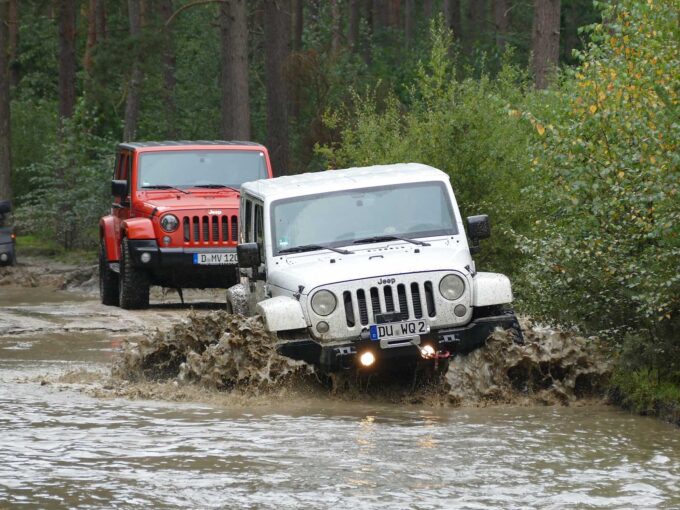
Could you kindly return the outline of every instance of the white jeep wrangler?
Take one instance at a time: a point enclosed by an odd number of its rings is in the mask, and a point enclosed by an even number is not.
[[[234,313],[262,316],[268,330],[277,335],[279,352],[294,359],[302,359],[330,372],[343,368],[389,368],[402,363],[421,363],[480,347],[496,327],[512,329],[519,341],[522,335],[515,315],[506,307],[513,299],[509,278],[501,274],[476,272],[460,214],[447,174],[429,166],[411,163],[327,171],[251,182],[242,185],[238,254],[241,282],[227,290],[227,308]],[[473,250],[490,234],[488,218],[484,215],[466,219]]]

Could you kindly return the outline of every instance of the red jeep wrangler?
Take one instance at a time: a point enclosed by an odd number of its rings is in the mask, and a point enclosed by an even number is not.
[[[110,215],[102,217],[99,224],[100,238],[99,270],[101,302],[106,305],[118,305],[127,309],[147,308],[149,302],[149,287],[153,285],[175,288],[226,288],[237,282],[236,253],[240,187],[246,181],[273,177],[267,149],[261,145],[249,142],[204,141],[191,142],[164,142],[122,143],[118,147],[111,192],[115,197]]]

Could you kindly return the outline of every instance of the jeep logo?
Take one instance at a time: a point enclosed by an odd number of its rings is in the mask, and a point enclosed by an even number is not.
[[[396,279],[394,278],[390,278],[384,277],[380,279],[379,279],[377,283],[379,285],[385,285],[392,284],[396,282]]]
[[[220,210],[209,210],[208,214],[211,215],[221,215],[222,213],[222,211]]]

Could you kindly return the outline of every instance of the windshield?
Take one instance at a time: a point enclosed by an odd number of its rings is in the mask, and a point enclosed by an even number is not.
[[[138,188],[168,187],[185,188],[199,186],[227,187],[238,188],[245,182],[268,177],[267,173],[264,153],[259,151],[215,150],[204,150],[200,151],[166,151],[142,153],[139,161]]]
[[[336,247],[352,244],[356,241],[378,236],[397,236],[412,238],[457,234],[457,229],[451,204],[445,185],[440,182],[414,183],[395,186],[358,189],[273,201],[271,213],[274,254],[300,246],[317,245]]]

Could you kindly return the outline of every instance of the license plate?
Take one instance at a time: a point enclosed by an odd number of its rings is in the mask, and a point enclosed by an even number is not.
[[[371,340],[378,340],[388,338],[397,338],[413,336],[417,336],[429,333],[430,329],[429,324],[424,320],[415,320],[413,321],[397,322],[393,323],[370,325],[369,330]]]
[[[237,264],[237,254],[233,251],[228,253],[199,253],[193,254],[193,264],[198,265],[232,265]]]

